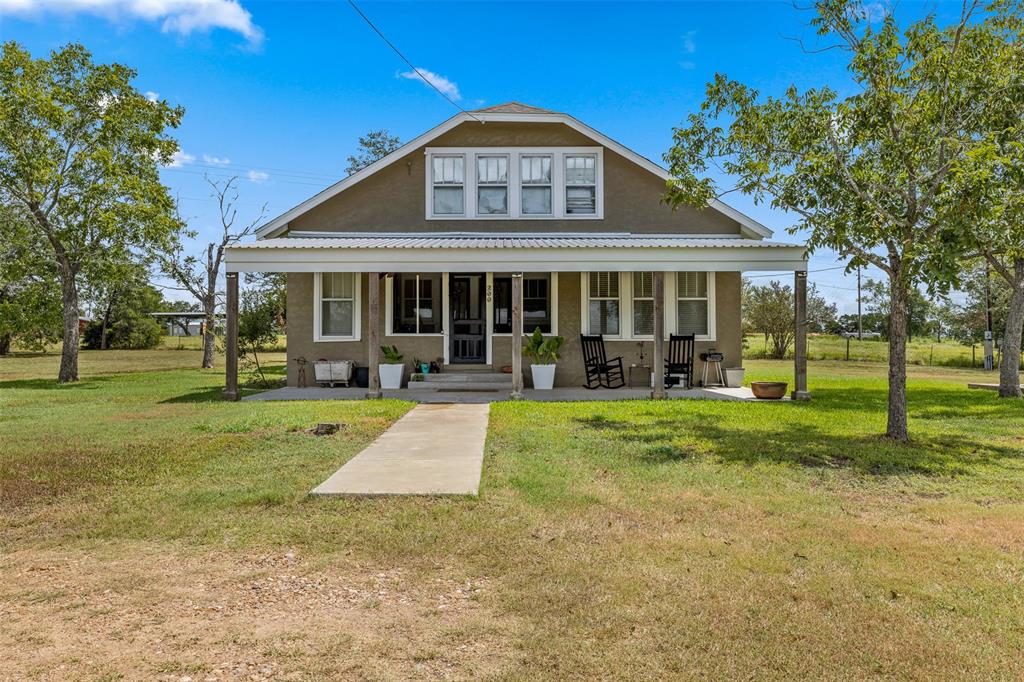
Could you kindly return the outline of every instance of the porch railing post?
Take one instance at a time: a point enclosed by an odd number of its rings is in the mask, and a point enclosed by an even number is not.
[[[378,399],[382,397],[380,384],[379,369],[380,339],[379,335],[380,323],[380,274],[376,272],[367,273],[368,280],[368,391],[366,395],[366,399]]]
[[[653,365],[652,370],[653,382],[652,399],[662,399],[666,398],[665,385],[665,378],[663,352],[664,336],[664,273],[656,270],[653,274],[653,294],[654,298],[653,305],[654,309],[653,332],[654,339],[653,344]]]
[[[810,400],[811,396],[807,388],[807,271],[802,271],[795,272],[794,289],[795,334],[794,345],[794,351],[795,389],[791,396],[793,400]]]
[[[523,273],[513,273],[512,278],[512,336],[511,340],[513,385],[510,397],[515,400],[523,398],[522,346],[523,328]]]
[[[229,400],[239,400],[238,379],[239,338],[239,272],[227,272],[226,277],[226,308],[226,334],[225,381],[224,397]]]

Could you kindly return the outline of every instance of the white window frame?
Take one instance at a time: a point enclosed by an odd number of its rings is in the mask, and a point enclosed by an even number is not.
[[[425,187],[425,215],[427,220],[598,220],[604,219],[604,175],[603,146],[591,147],[428,147],[425,151],[426,160],[424,177]],[[507,214],[477,214],[477,156],[502,156],[508,156],[508,193],[509,209]],[[464,160],[464,214],[434,214],[433,209],[433,160],[435,156],[462,156]],[[565,156],[593,155],[596,159],[595,214],[566,214],[565,209]],[[552,212],[548,214],[523,214],[521,194],[521,156],[551,156],[552,162]]]
[[[638,297],[636,294],[633,280],[636,272],[627,273],[629,297],[629,328],[630,334],[629,338],[641,340],[654,340],[653,330],[651,334],[639,334],[634,328],[635,321],[634,317],[635,303],[638,300],[649,300],[653,303],[654,299],[653,294],[649,297]],[[620,279],[620,292],[622,289]]]
[[[543,273],[539,272],[528,272],[524,275],[539,274],[549,274],[549,290],[551,314],[551,332],[541,334],[546,337],[558,335],[558,272]],[[488,273],[487,283],[488,315],[488,336],[499,337],[511,337],[512,333],[500,333],[494,332],[494,317],[493,312],[494,308],[493,283],[495,275],[502,277],[512,274],[507,272]],[[524,328],[524,335],[531,332],[527,332]]]
[[[539,153],[535,154],[525,153],[519,153],[518,158],[519,166],[517,170],[519,182],[518,193],[519,191],[519,202],[518,209],[521,216],[531,219],[534,218],[550,218],[554,216],[555,198],[555,159],[551,153]],[[550,166],[550,178],[547,184],[534,183],[526,184],[522,179],[522,160],[525,158],[545,158],[549,160]],[[550,206],[551,210],[547,213],[523,213],[523,207],[522,195],[523,189],[528,187],[531,188],[548,188],[550,193]]]
[[[579,213],[571,214],[565,209],[565,217],[573,219],[583,217],[589,217],[598,213],[597,202],[597,187],[599,168],[599,163],[596,154],[588,153],[568,153],[563,155],[561,161],[562,165],[563,181],[561,189],[563,195],[562,199],[564,207],[568,202],[568,192],[570,187],[594,187],[595,200],[594,213]],[[564,179],[567,173],[566,165],[569,157],[580,158],[594,157],[595,161],[595,176],[593,185],[587,184],[570,184]]]
[[[512,214],[511,197],[511,182],[512,172],[510,166],[512,162],[511,155],[503,153],[482,153],[473,155],[474,167],[473,171],[474,207],[474,213],[479,212],[479,192],[481,188],[493,188],[504,187],[506,191],[506,212],[502,214],[481,213],[476,217],[488,217],[505,218]],[[506,165],[506,174],[505,183],[481,183],[479,176],[479,162],[481,158],[504,158]]]
[[[706,271],[707,282],[706,284],[708,311],[708,334],[695,336],[695,341],[717,341],[716,312],[717,305],[715,292],[716,272],[712,271]],[[666,279],[666,297],[671,303],[672,310],[671,315],[673,334],[679,334],[684,333],[679,330],[678,307],[678,300],[705,300],[698,297],[690,297],[682,298],[678,296],[677,285],[678,273],[672,271]]]
[[[394,285],[395,277],[391,276],[386,278],[385,293],[385,304],[386,308],[385,315],[385,335],[389,337],[416,337],[420,338],[437,337],[445,337],[447,333],[447,310],[445,300],[447,293],[447,273],[401,273],[405,274],[415,274],[417,281],[417,297],[419,297],[419,279],[421,275],[441,274],[441,309],[434,312],[442,316],[441,322],[442,332],[423,333],[417,332],[412,333],[406,332],[398,333],[394,332]],[[419,319],[417,315],[417,329],[419,326]]]
[[[629,290],[624,287],[630,278],[624,278],[623,273],[619,271],[619,294],[618,298],[619,304],[620,327],[618,335],[604,334],[604,338],[615,340],[627,340],[631,338],[631,324],[627,324],[626,313],[632,314],[631,306],[627,306],[625,302],[630,300]],[[589,303],[591,299],[589,292],[589,278],[590,272],[581,272],[580,284],[581,296],[581,328],[583,334],[591,335],[589,321]],[[595,299],[596,300],[614,300],[609,298]]]
[[[322,335],[322,278],[324,274],[350,274],[348,273],[330,273],[316,272],[314,276],[313,342],[352,342],[361,340],[362,317],[361,312],[361,297],[363,278],[363,273],[351,273],[354,279],[353,304],[353,331],[352,336]]]

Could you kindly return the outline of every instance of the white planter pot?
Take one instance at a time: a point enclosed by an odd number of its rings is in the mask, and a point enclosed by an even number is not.
[[[740,367],[734,368],[727,368],[724,370],[726,383],[727,387],[742,387],[744,379],[744,368]]]
[[[397,389],[401,388],[401,384],[404,372],[404,364],[379,364],[379,372],[381,387],[383,389]]]
[[[552,364],[541,365],[535,364],[531,366],[533,381],[533,388],[540,390],[549,390],[553,388],[556,365]]]

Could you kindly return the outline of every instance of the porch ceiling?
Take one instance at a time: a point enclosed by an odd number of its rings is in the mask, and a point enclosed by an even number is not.
[[[806,271],[806,249],[798,245],[738,238],[706,238],[663,236],[471,236],[406,236],[373,237],[275,238],[229,247],[226,252],[227,272],[354,272],[547,271]]]

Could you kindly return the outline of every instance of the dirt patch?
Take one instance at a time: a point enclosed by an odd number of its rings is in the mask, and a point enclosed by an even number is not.
[[[0,679],[154,679],[198,682],[203,680],[380,679],[460,679],[493,676],[511,660],[506,648],[508,623],[499,621],[486,604],[492,587],[486,578],[456,578],[442,571],[413,576],[400,569],[350,565],[315,568],[293,552],[255,556],[188,555],[146,545],[116,554],[27,550],[6,555],[0,565]]]

